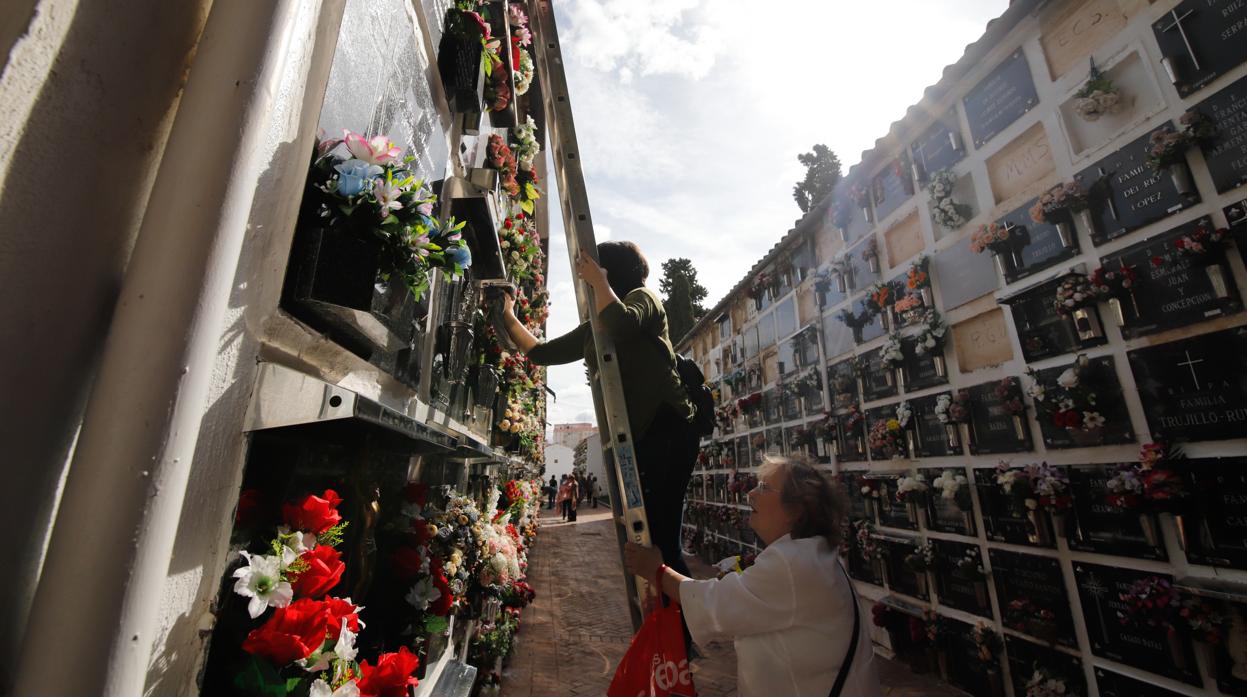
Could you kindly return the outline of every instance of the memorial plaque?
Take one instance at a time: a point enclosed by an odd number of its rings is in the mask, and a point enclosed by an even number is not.
[[[1095,670],[1096,683],[1101,697],[1185,697],[1184,694],[1165,689],[1154,684],[1134,679],[1097,666]],[[1237,694],[1223,689],[1226,694]]]
[[[987,587],[987,580],[958,570],[956,562],[963,559],[977,558],[982,566],[982,549],[977,545],[944,540],[932,539],[938,566],[935,573],[936,590],[940,605],[950,607],[990,619],[994,617]]]
[[[872,220],[866,218],[862,211],[853,201],[849,195],[853,182],[846,179],[841,179],[835,190],[833,208],[833,223],[837,228],[847,226],[849,244],[865,236],[872,230],[874,225]],[[835,210],[843,211],[843,218],[835,218]],[[863,180],[861,186],[868,186],[867,182]]]
[[[863,354],[859,357],[862,367],[862,401],[869,402],[895,396],[899,393],[895,381],[895,372],[893,368],[884,364],[882,358],[883,346]]]
[[[1247,570],[1247,457],[1187,460],[1182,466],[1192,494],[1190,514],[1185,521],[1184,533],[1187,557],[1192,563]]]
[[[853,407],[837,414],[838,427],[840,442],[837,460],[841,462],[858,462],[867,460],[867,454],[864,416]]]
[[[834,363],[830,363],[827,367],[828,391],[831,396],[833,408],[840,409],[853,405],[858,404],[860,397],[853,358]]]
[[[1103,258],[1100,263],[1107,268],[1133,266],[1138,277],[1132,298],[1123,302],[1127,323],[1122,329],[1123,338],[1134,338],[1193,324],[1212,318],[1239,311],[1242,306],[1232,274],[1224,263],[1206,268],[1200,259],[1180,254],[1175,246],[1175,241],[1188,234],[1201,224],[1211,226],[1210,218],[1203,217]]]
[[[926,182],[934,172],[950,168],[964,158],[966,153],[960,135],[955,111],[932,124],[910,147],[913,159]]]
[[[1009,412],[1004,401],[996,394],[997,380],[969,387],[970,401],[970,422],[972,435],[969,452],[975,455],[1026,452],[1034,450],[1028,419],[1023,415],[1015,416]]]
[[[1003,696],[1003,674],[1000,661],[1004,654],[1003,647],[994,660],[988,663],[982,662],[972,633],[974,625],[944,616],[942,621],[946,630],[938,639],[938,648],[947,653],[948,682],[972,695],[993,695],[993,681]]]
[[[911,426],[916,432],[917,456],[922,457],[942,457],[962,454],[959,445],[961,440],[956,441],[958,447],[950,446],[947,429],[935,413],[934,408],[939,395],[929,395],[909,400],[913,413]]]
[[[1180,96],[1185,97],[1202,88],[1247,60],[1247,4],[1239,0],[1184,0],[1154,23],[1152,28],[1162,55],[1173,67],[1176,87]]]
[[[987,311],[951,326],[952,343],[961,373],[969,373],[982,368],[997,366],[1009,361],[1014,357],[1012,344],[1006,324],[1003,310],[997,306]]]
[[[1015,695],[1027,695],[1026,685],[1038,667],[1047,674],[1064,682],[1066,689],[1065,693],[1073,697],[1079,697],[1088,694],[1083,668],[1080,659],[1046,646],[1040,645],[1022,638],[1005,635],[1005,647]]]
[[[880,480],[882,487],[879,499],[879,526],[911,530],[917,530],[917,523],[909,518],[906,505],[897,500],[896,496],[898,475],[871,475],[870,479]]]
[[[1042,123],[1036,123],[1015,139],[989,157],[986,163],[994,202],[999,203],[1009,200],[1028,191],[1032,191],[1044,180],[1049,178],[1055,171],[1052,149]]]
[[[990,540],[1020,545],[1051,548],[1056,544],[1051,535],[1048,544],[1042,546],[1036,542],[1039,538],[1032,537],[1035,529],[1025,510],[1018,505],[995,484],[995,468],[975,469],[975,484],[978,494],[986,537]],[[1043,524],[1047,523],[1044,511],[1034,513]]]
[[[917,550],[917,540],[888,537],[881,537],[880,546],[884,549],[885,559],[888,569],[888,586],[890,590],[927,601],[929,597],[925,571],[921,576],[910,570],[905,562],[905,558]]]
[[[973,510],[963,510],[952,500],[943,497],[940,491],[934,488],[933,484],[947,469],[968,477],[966,470],[962,467],[942,467],[940,468],[925,468],[920,470],[931,488],[928,493],[926,505],[927,515],[927,528],[934,531],[972,536],[977,535]],[[966,491],[966,500],[969,501],[969,491],[972,486],[968,480],[964,486]],[[914,413],[919,413],[916,407]]]
[[[1151,433],[1154,438],[1164,437],[1173,441],[1217,440],[1243,437],[1247,429],[1247,330],[1241,327],[1127,352]]]
[[[1109,504],[1106,483],[1112,475],[1112,466],[1081,466],[1068,469],[1073,497],[1073,506],[1070,516],[1070,534],[1067,541],[1070,548],[1075,550],[1163,561],[1168,559],[1163,545],[1149,544],[1137,512]]]
[[[1029,363],[1104,344],[1106,340],[1102,331],[1097,336],[1084,340],[1080,338],[1071,318],[1057,313],[1054,304],[1055,290],[1065,277],[1061,276],[999,301],[1010,307],[1024,359]],[[1102,327],[1102,320],[1097,307],[1086,308]]]
[[[1191,645],[1182,632],[1166,633],[1163,629],[1123,622],[1118,618],[1128,614],[1129,606],[1120,596],[1129,592],[1135,582],[1149,578],[1159,578],[1172,583],[1171,576],[1114,567],[1075,562],[1073,567],[1088,636],[1093,654],[1190,684],[1202,686]]]
[[[1059,561],[1051,558],[990,548],[989,554],[995,586],[1004,617],[1005,626],[1047,643],[1057,643],[1077,650],[1069,601]]]
[[[1069,247],[1064,246],[1055,224],[1037,223],[1032,220],[1029,213],[1030,209],[1038,199],[1032,199],[997,222],[1002,225],[1010,224],[1025,229],[1023,239],[1025,243],[1020,250],[1021,264],[1005,275],[1010,284],[1072,258],[1080,252],[1078,242],[1075,238]]]
[[[963,102],[975,148],[979,148],[1030,110],[1039,102],[1027,60],[1019,48],[965,95]]]
[[[877,218],[881,222],[914,194],[914,187],[911,177],[911,167],[907,154],[902,154],[872,178],[872,197]]]
[[[1197,105],[1195,109],[1214,122],[1218,135],[1207,145],[1201,146],[1205,161],[1218,193],[1223,193],[1247,183],[1247,77],[1243,77]]]
[[[1095,229],[1091,233],[1092,243],[1098,246],[1199,203],[1198,193],[1188,196],[1180,195],[1167,173],[1154,171],[1147,161],[1151,132],[1142,136],[1075,175],[1077,182],[1090,192],[1092,200],[1092,215],[1096,222]],[[1172,126],[1167,124],[1156,130],[1172,130]]]
[[[950,246],[931,257],[931,274],[939,278],[938,292],[945,311],[961,306],[970,301],[995,291],[1001,285],[990,254],[977,254],[971,250],[967,241],[963,239],[956,241]]]
[[[1062,449],[1131,443],[1135,441],[1135,436],[1112,356],[1090,359],[1084,375],[1080,377],[1080,387],[1095,393],[1096,397],[1095,407],[1105,420],[1104,427],[1091,431],[1058,427],[1040,413],[1037,418],[1044,443],[1050,449]],[[1058,377],[1071,365],[1060,365],[1035,372],[1044,385],[1056,386]]]
[[[823,333],[824,349],[828,357],[835,357],[853,350],[856,344],[852,329],[847,326],[836,317],[837,313],[833,312],[826,315],[822,320],[824,329]]]
[[[902,346],[905,357],[903,364],[905,379],[905,390],[909,392],[925,389],[948,383],[947,370],[943,348],[936,354],[929,353],[920,354],[915,351],[916,337],[902,338]],[[942,367],[936,363],[935,355],[941,359]]]

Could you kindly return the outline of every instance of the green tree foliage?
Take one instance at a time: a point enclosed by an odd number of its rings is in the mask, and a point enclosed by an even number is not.
[[[678,343],[696,322],[688,278],[680,273],[671,278],[670,290],[664,303],[668,321],[670,337],[673,343]]]
[[[698,282],[696,270],[688,258],[672,258],[662,263],[663,275],[660,281],[660,290],[666,298],[670,299],[676,276],[681,276],[686,279],[689,290],[689,299],[693,309],[694,318],[699,320],[707,311],[702,303],[707,298],[707,289]]]
[[[825,197],[832,192],[842,175],[840,162],[837,155],[824,144],[815,144],[812,151],[798,155],[799,162],[807,168],[805,179],[794,186],[793,196],[802,211],[807,213]]]

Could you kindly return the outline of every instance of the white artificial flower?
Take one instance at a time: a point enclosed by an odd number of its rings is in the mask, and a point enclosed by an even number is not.
[[[425,577],[415,583],[410,591],[405,597],[406,601],[420,611],[424,611],[428,608],[430,604],[441,598],[441,591],[434,584],[431,577]]]
[[[1036,382],[1029,387],[1028,394],[1036,401],[1044,401],[1046,394],[1046,388],[1040,383]]]
[[[1083,430],[1090,430],[1101,427],[1106,423],[1106,419],[1098,412],[1091,412],[1083,411]]]
[[[311,684],[309,692],[309,697],[359,697],[360,693],[359,689],[355,681],[350,681],[345,683],[335,690],[331,689],[330,685],[322,679],[318,679]]]
[[[1078,377],[1074,368],[1068,368],[1059,376],[1057,381],[1060,386],[1067,389],[1073,388],[1078,385]]]
[[[249,564],[234,571],[233,577],[237,579],[234,588],[235,593],[249,598],[248,611],[252,619],[258,618],[269,607],[284,607],[290,604],[293,597],[293,592],[290,584],[281,579],[282,560],[275,556],[252,555],[243,550],[242,554]]]
[[[280,526],[278,530],[279,537],[287,549],[294,552],[296,557],[307,551],[314,549],[318,543],[317,536],[313,533],[309,532],[293,531],[287,526]],[[293,560],[288,561],[283,560],[284,564],[288,566]]]
[[[358,653],[355,643],[357,635],[349,629],[349,622],[347,618],[342,618],[342,624],[340,633],[333,652],[337,659],[348,663],[354,661]]]

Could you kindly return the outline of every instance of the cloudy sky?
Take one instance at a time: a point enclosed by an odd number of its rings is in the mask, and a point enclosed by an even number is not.
[[[656,288],[664,259],[690,257],[709,293],[708,307],[717,302],[801,215],[790,192],[805,171],[795,157],[822,142],[838,154],[846,171],[921,95],[1007,5],[1007,0],[795,0],[766,7],[738,0],[560,0],[556,14],[597,239],[626,239],[639,243],[651,265],[650,286]],[[554,220],[550,243],[551,336],[572,329],[577,321],[568,254],[559,220]],[[551,368],[548,381],[558,398],[550,401],[549,422],[594,421],[582,364]]]

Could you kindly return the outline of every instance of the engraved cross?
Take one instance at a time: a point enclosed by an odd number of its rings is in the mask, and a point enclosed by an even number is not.
[[[1187,361],[1177,363],[1178,366],[1186,366],[1190,371],[1194,385],[1197,390],[1201,387],[1194,367],[1196,364],[1204,362],[1204,359],[1194,359],[1190,356],[1189,351],[1183,351]]]
[[[1202,70],[1195,52],[1184,27],[1182,25],[1182,21],[1192,14],[1194,10],[1189,10],[1179,16],[1176,9],[1170,12],[1174,22],[1167,27],[1162,28],[1163,33],[1176,29],[1182,40],[1187,50],[1192,62],[1194,68],[1198,71]]]

